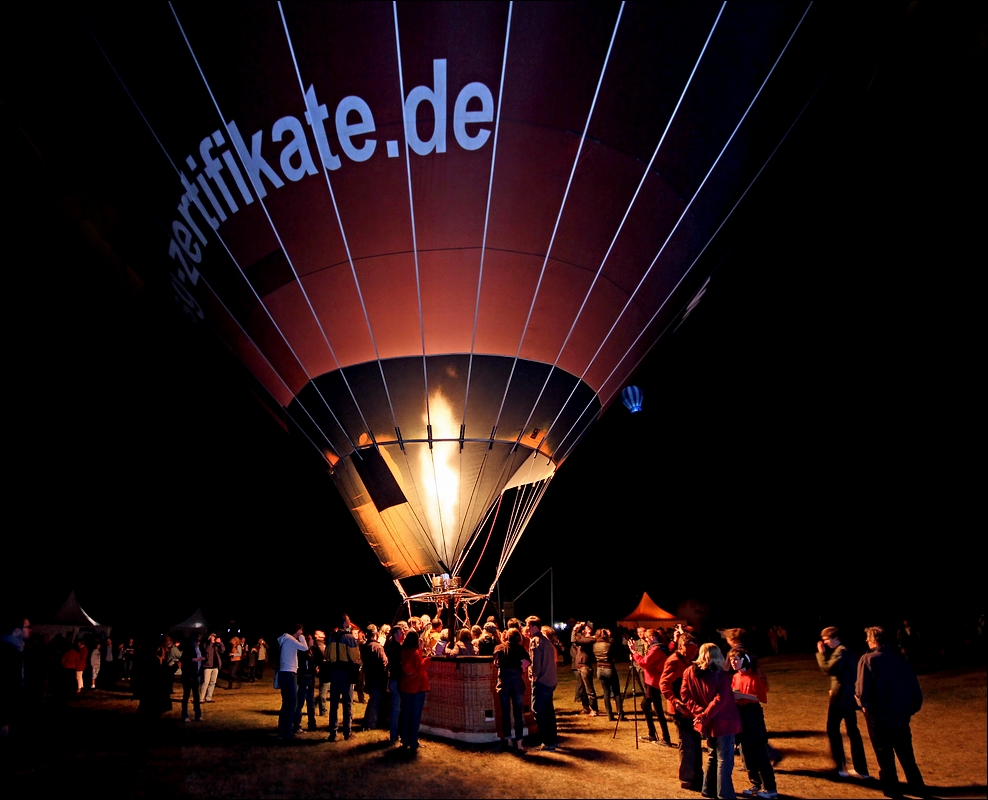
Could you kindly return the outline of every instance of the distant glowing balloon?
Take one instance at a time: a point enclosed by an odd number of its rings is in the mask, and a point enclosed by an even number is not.
[[[643,393],[639,387],[633,385],[629,385],[622,391],[621,396],[623,404],[631,413],[636,413],[642,410]]]

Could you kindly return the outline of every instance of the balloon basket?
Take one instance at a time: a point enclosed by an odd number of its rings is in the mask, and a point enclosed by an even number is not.
[[[496,689],[497,669],[491,657],[487,656],[449,658],[433,658],[429,660],[428,671],[431,689],[427,694],[421,722],[421,731],[437,737],[475,744],[491,743],[512,736],[513,732],[504,730],[499,699]],[[527,680],[523,704],[526,736],[537,731],[531,709],[530,687]]]

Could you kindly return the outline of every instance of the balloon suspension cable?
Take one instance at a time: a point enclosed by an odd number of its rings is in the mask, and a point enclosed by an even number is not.
[[[501,505],[503,498],[503,494],[500,494],[493,514],[489,514],[491,521],[487,536],[480,554],[475,562],[473,570],[465,582],[465,584],[469,584],[473,578],[483,558],[485,552],[490,541]],[[475,541],[480,537],[476,537]]]
[[[496,522],[496,516],[499,511],[503,497],[503,492],[498,498],[497,503],[489,508],[480,524],[477,527],[478,534],[474,536],[465,549],[457,558],[452,565],[451,574],[458,574],[462,572],[462,568],[474,545],[480,538],[479,534],[493,514]],[[490,530],[487,537],[488,542],[493,531],[494,521],[492,521]]]
[[[484,604],[481,609],[477,617],[477,624],[480,624],[483,628],[483,624],[480,621],[483,617],[490,599],[489,597],[485,599]]]
[[[534,484],[518,488],[512,510],[511,518],[494,578],[487,593],[488,597],[493,591],[530,520],[552,478],[552,475]]]

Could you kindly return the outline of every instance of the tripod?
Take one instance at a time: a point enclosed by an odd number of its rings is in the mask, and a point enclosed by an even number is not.
[[[635,743],[636,749],[639,749],[638,723],[637,713],[638,709],[637,698],[640,690],[643,697],[645,694],[645,689],[638,674],[635,664],[632,662],[629,666],[629,671],[625,681],[624,688],[621,695],[622,700],[627,696],[629,685],[632,685],[632,690],[635,733]],[[612,739],[616,738],[619,726],[624,717],[623,711],[619,709]]]

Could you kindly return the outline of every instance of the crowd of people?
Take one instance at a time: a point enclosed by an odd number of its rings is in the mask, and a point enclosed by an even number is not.
[[[503,631],[492,616],[484,625],[463,626],[452,638],[441,620],[422,615],[388,625],[356,627],[344,613],[335,619],[330,633],[292,623],[277,640],[275,685],[282,694],[277,736],[289,743],[301,733],[304,718],[309,732],[318,732],[317,717],[327,716],[328,740],[350,739],[357,727],[353,717],[354,693],[366,705],[360,729],[387,728],[390,743],[413,755],[420,746],[419,729],[430,684],[428,660],[490,656],[496,670],[502,749],[522,752],[537,743],[548,753],[558,749],[554,694],[566,650],[553,629],[536,617],[508,620]],[[576,688],[574,699],[590,717],[599,713],[595,679],[600,685],[609,722],[627,719],[628,683],[640,690],[647,733],[640,739],[657,747],[678,749],[678,777],[683,787],[709,797],[734,798],[733,771],[737,744],[750,785],[741,795],[773,799],[778,796],[774,766],[780,755],[771,747],[762,706],[767,702],[768,682],[741,629],[722,630],[727,654],[715,643],[697,641],[689,627],[638,629],[634,635],[617,635],[584,621],[571,627],[569,652]],[[165,635],[153,643],[115,644],[108,636],[71,642],[57,637],[45,647],[30,647],[30,622],[20,617],[0,637],[0,737],[5,740],[31,687],[65,699],[106,682],[131,684],[142,717],[157,717],[171,708],[175,679],[182,680],[181,720],[202,721],[202,705],[211,702],[224,663],[230,691],[242,680],[261,681],[269,654],[267,642],[192,632],[176,641]],[[835,626],[823,629],[815,652],[820,669],[831,678],[826,730],[836,772],[841,779],[871,780],[856,715],[862,711],[879,767],[879,782],[888,797],[902,796],[895,765],[898,758],[911,791],[928,796],[913,750],[909,722],[924,700],[915,673],[882,627],[865,629],[869,652],[860,658],[843,643]],[[524,696],[529,691],[538,734],[525,737]],[[618,678],[619,662],[634,664],[623,691]],[[851,748],[851,768],[847,764],[840,726],[844,725]],[[673,723],[678,741],[674,742],[668,722]]]
[[[301,733],[303,717],[307,717],[307,731],[318,731],[316,717],[328,711],[328,740],[349,739],[354,732],[353,699],[355,691],[366,705],[362,726],[364,730],[374,729],[386,717],[390,743],[412,753],[420,747],[419,731],[426,695],[430,690],[427,660],[491,656],[497,671],[497,691],[503,719],[502,745],[506,749],[525,751],[523,701],[527,683],[532,688],[532,709],[538,720],[543,750],[556,749],[555,722],[552,694],[557,684],[556,665],[562,658],[562,648],[553,631],[536,617],[509,620],[503,632],[492,617],[482,626],[461,627],[450,644],[449,632],[440,619],[414,615],[393,625],[355,627],[347,615],[341,615],[330,634],[318,629],[307,635],[302,624],[293,624],[279,637],[280,657],[277,683],[282,696],[278,732],[282,741],[290,742]]]
[[[576,674],[574,702],[581,703],[584,713],[595,717],[599,711],[594,683],[595,673],[603,692],[609,721],[625,719],[615,663],[621,659],[621,646],[627,646],[643,696],[642,707],[648,733],[639,738],[658,747],[678,747],[680,786],[711,798],[736,798],[733,782],[735,748],[739,749],[750,786],[740,792],[745,797],[777,798],[778,792],[774,767],[781,755],[770,745],[763,709],[770,687],[753,651],[745,646],[745,630],[738,628],[722,630],[728,655],[715,643],[697,643],[690,628],[679,626],[672,630],[637,628],[637,637],[622,641],[605,628],[594,631],[591,623],[577,622],[572,631],[572,668]],[[881,626],[864,629],[869,652],[859,659],[840,640],[836,627],[824,628],[817,646],[818,665],[832,679],[826,727],[838,778],[869,782],[863,742],[857,727],[856,714],[863,713],[879,766],[879,782],[887,798],[903,797],[895,765],[898,758],[911,793],[929,797],[912,748],[910,718],[920,710],[923,699],[918,680],[907,661],[900,634],[897,645]],[[853,770],[847,767],[840,728],[844,723],[851,745]],[[673,744],[666,718],[674,723],[679,741]],[[702,761],[703,748],[708,752],[705,766]]]

